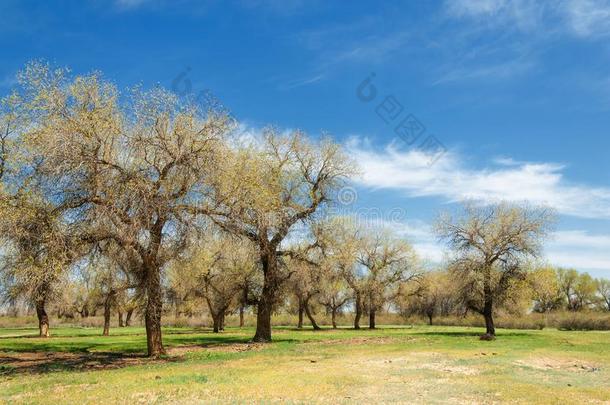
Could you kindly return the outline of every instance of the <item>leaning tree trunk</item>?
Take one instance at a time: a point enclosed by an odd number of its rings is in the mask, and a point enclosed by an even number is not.
[[[148,357],[157,357],[166,353],[162,343],[161,319],[162,313],[162,293],[160,275],[159,269],[153,265],[149,265],[146,269],[146,286],[147,300],[145,310],[145,325],[147,337]]]
[[[226,308],[223,308],[219,315],[219,327],[220,331],[224,331],[225,329],[225,318]]]
[[[110,293],[106,298],[104,304],[104,321],[103,336],[109,336],[110,323],[111,313],[111,302]]]
[[[303,302],[301,298],[299,298],[298,301],[299,306],[298,309],[298,323],[297,327],[298,329],[302,329],[303,328],[304,308]]]
[[[133,309],[129,309],[127,312],[125,320],[125,326],[131,326],[131,319],[134,311]]]
[[[257,322],[255,335],[252,340],[255,342],[271,342],[271,317],[276,294],[278,286],[277,259],[273,253],[268,252],[261,254],[261,259],[264,275],[264,279],[262,293],[257,308]]]
[[[213,332],[215,333],[219,333],[220,329],[220,317],[219,315],[212,312],[211,311],[211,315],[213,320]]]
[[[360,329],[360,321],[362,314],[362,302],[360,293],[356,293],[355,308],[354,329]]]
[[[321,330],[320,326],[317,323],[314,318],[309,305],[309,298],[305,300],[304,305],[305,312],[314,330]]]
[[[45,299],[41,300],[37,300],[35,306],[36,306],[36,310],[39,326],[39,336],[46,338],[50,336],[49,327],[49,319],[45,309]]]

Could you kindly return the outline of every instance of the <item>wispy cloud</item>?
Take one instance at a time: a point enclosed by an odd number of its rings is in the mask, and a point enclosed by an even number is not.
[[[564,2],[564,7],[565,17],[573,33],[582,37],[590,37],[605,36],[610,34],[610,2],[602,0],[569,0]]]
[[[364,174],[358,180],[363,185],[369,187],[401,190],[409,197],[437,197],[450,202],[472,200],[488,203],[500,201],[525,202],[535,205],[551,206],[561,214],[585,218],[597,218],[610,219],[610,188],[598,187],[570,182],[564,176],[564,166],[556,163],[524,163],[513,161],[511,166],[493,164],[483,168],[468,167],[461,156],[454,152],[449,152],[433,165],[429,166],[429,156],[422,152],[415,150],[401,151],[393,143],[381,150],[376,150],[360,138],[353,138],[347,145],[349,152],[360,165]]]
[[[535,0],[452,0],[445,3],[446,12],[450,17],[474,19],[490,28],[506,29],[507,27],[531,32],[537,30],[539,35],[545,35],[551,32],[564,33],[581,37],[597,37],[610,35],[610,0],[558,0],[554,2],[546,2]]]
[[[454,68],[445,73],[437,80],[433,84],[441,84],[459,81],[485,79],[505,79],[517,76],[525,73],[533,69],[537,64],[531,60],[513,60],[505,62],[487,65],[476,66],[465,68]]]
[[[610,277],[610,235],[598,234],[594,234],[581,230],[571,230],[569,231],[560,231],[556,232],[547,244],[546,253],[549,261],[554,265],[566,267],[572,267],[581,270],[593,271],[600,276]]]

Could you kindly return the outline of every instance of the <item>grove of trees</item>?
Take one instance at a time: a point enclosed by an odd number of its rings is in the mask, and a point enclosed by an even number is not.
[[[327,138],[316,140],[299,131],[285,133],[269,127],[256,140],[242,136],[228,112],[194,104],[160,88],[131,90],[125,95],[99,73],[73,77],[68,71],[33,61],[19,74],[19,87],[2,100],[0,115],[0,292],[6,306],[15,307],[21,302],[36,312],[42,338],[50,335],[50,307],[58,317],[72,319],[103,315],[103,335],[108,335],[114,313],[120,326],[129,326],[137,318],[144,321],[149,356],[163,355],[162,316],[191,317],[203,310],[212,318],[213,332],[223,331],[227,315],[238,314],[240,327],[249,312],[256,316],[255,342],[269,342],[272,337],[272,314],[285,311],[298,315],[298,327],[303,327],[305,315],[315,329],[320,328],[316,319],[323,310],[336,328],[338,316],[353,311],[353,327],[359,329],[364,315],[368,315],[368,328],[375,328],[379,313],[421,314],[432,323],[435,317],[474,311],[484,317],[487,338],[495,337],[494,312],[525,302],[532,311],[545,312],[565,308],[571,311],[610,310],[610,282],[573,271],[533,265],[553,221],[549,210],[503,203],[482,207],[469,204],[456,216],[442,216],[436,230],[452,252],[446,267],[432,270],[421,264],[412,245],[393,232],[361,226],[355,220],[329,214],[339,191],[359,170],[340,145]]]

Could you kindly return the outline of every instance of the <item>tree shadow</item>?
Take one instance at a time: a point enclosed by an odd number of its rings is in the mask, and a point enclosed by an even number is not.
[[[116,369],[143,364],[178,362],[184,359],[180,357],[166,357],[155,359],[148,358],[141,354],[130,354],[101,352],[91,353],[51,352],[46,353],[42,352],[23,352],[19,353],[13,353],[10,355],[0,354],[0,376],[6,376],[24,374],[43,374],[52,372],[71,371],[87,371]]]
[[[457,337],[479,337],[484,334],[484,330],[479,331],[431,331],[413,332],[414,335],[436,336]],[[517,337],[532,336],[532,334],[527,332],[499,332],[495,335],[499,338],[504,337]]]

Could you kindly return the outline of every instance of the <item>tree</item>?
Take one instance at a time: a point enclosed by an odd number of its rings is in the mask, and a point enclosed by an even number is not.
[[[223,112],[210,111],[204,112],[196,106],[183,104],[173,95],[159,88],[148,91],[134,90],[128,103],[122,103],[116,87],[96,74],[70,79],[64,70],[50,70],[49,65],[34,63],[27,66],[22,76],[25,97],[24,106],[29,109],[33,122],[26,136],[32,154],[40,157],[37,171],[46,177],[45,188],[74,224],[78,224],[79,239],[91,243],[108,242],[122,250],[130,262],[129,270],[134,276],[146,298],[144,313],[149,357],[164,354],[161,331],[162,297],[161,270],[186,247],[190,235],[200,222],[196,212],[208,195],[210,181],[222,153],[224,135],[233,123]]]
[[[557,271],[559,286],[565,298],[565,302],[568,310],[575,311],[577,308],[577,303],[574,296],[575,292],[574,290],[579,276],[577,271],[573,269],[567,269],[559,268]]]
[[[438,315],[447,316],[456,308],[455,295],[455,289],[453,285],[453,281],[447,271],[433,271],[424,274],[419,278],[415,284],[411,286],[407,284],[401,286],[401,290],[397,297],[397,303],[402,314],[407,315],[417,314],[427,317],[430,325],[433,325],[433,318]]]
[[[381,308],[384,302],[388,299],[390,294],[396,294],[399,285],[415,279],[418,275],[417,258],[410,244],[405,241],[396,238],[387,232],[378,232],[372,236],[363,238],[357,260],[364,271],[364,283],[369,315],[369,329],[376,329],[376,314]]]
[[[271,315],[278,302],[280,288],[292,272],[282,264],[283,259],[300,254],[287,243],[287,238],[298,226],[304,226],[332,202],[336,191],[354,171],[352,162],[345,156],[339,145],[326,140],[316,143],[310,141],[300,132],[294,132],[288,135],[281,135],[272,129],[267,129],[260,143],[238,148],[231,159],[226,159],[224,182],[216,188],[217,205],[205,211],[224,230],[251,240],[256,247],[263,277],[263,285],[257,308],[257,324],[254,342],[269,342],[271,338]]]
[[[525,278],[524,264],[527,260],[540,254],[542,239],[546,236],[553,217],[547,209],[536,209],[503,203],[481,207],[468,203],[459,217],[455,218],[450,215],[441,216],[437,224],[437,233],[448,245],[453,252],[450,267],[461,284],[461,294],[467,307],[483,316],[486,324],[486,334],[481,337],[487,339],[495,339],[495,329],[493,319],[493,314],[495,307],[507,301],[515,293],[514,282]]]
[[[194,281],[191,287],[190,295],[202,297],[205,301],[213,321],[213,331],[217,333],[224,329],[224,319],[226,314],[240,305],[240,300],[244,285],[244,280],[253,280],[253,276],[258,270],[257,263],[253,258],[253,248],[250,242],[234,236],[217,233],[206,240],[201,241],[191,248],[190,253],[176,264],[179,268],[177,273],[184,275]]]
[[[4,283],[8,286],[9,296],[14,297],[23,296],[28,298],[35,308],[38,319],[40,337],[50,337],[47,304],[58,294],[58,287],[64,279],[68,265],[73,261],[75,256],[74,245],[60,219],[60,214],[49,204],[39,196],[28,193],[19,193],[11,197],[2,199],[0,210],[3,215],[3,220],[0,224],[0,233],[5,242],[2,267]]]
[[[331,315],[331,322],[333,329],[337,329],[337,316],[345,305],[352,299],[349,289],[345,280],[340,272],[339,268],[330,263],[326,269],[324,282],[321,284],[321,288],[319,302],[327,308],[327,310]]]
[[[580,273],[577,278],[574,287],[574,293],[575,309],[578,310],[588,309],[593,306],[596,300],[596,284],[594,279],[587,273]]]
[[[601,303],[602,303],[601,307],[610,312],[610,280],[600,278],[595,280],[597,292],[601,298]]]
[[[343,279],[351,291],[354,302],[355,317],[354,318],[354,329],[360,329],[360,320],[362,315],[364,304],[364,299],[366,292],[366,281],[358,265],[358,256],[362,238],[361,235],[361,230],[354,222],[352,218],[344,217],[335,217],[319,224],[316,230],[316,237],[324,252],[325,260],[330,267],[339,277]]]
[[[532,294],[532,298],[534,301],[534,311],[544,313],[555,310],[561,307],[563,302],[561,289],[559,284],[557,271],[551,267],[540,267],[535,269],[528,274],[528,280]]]

